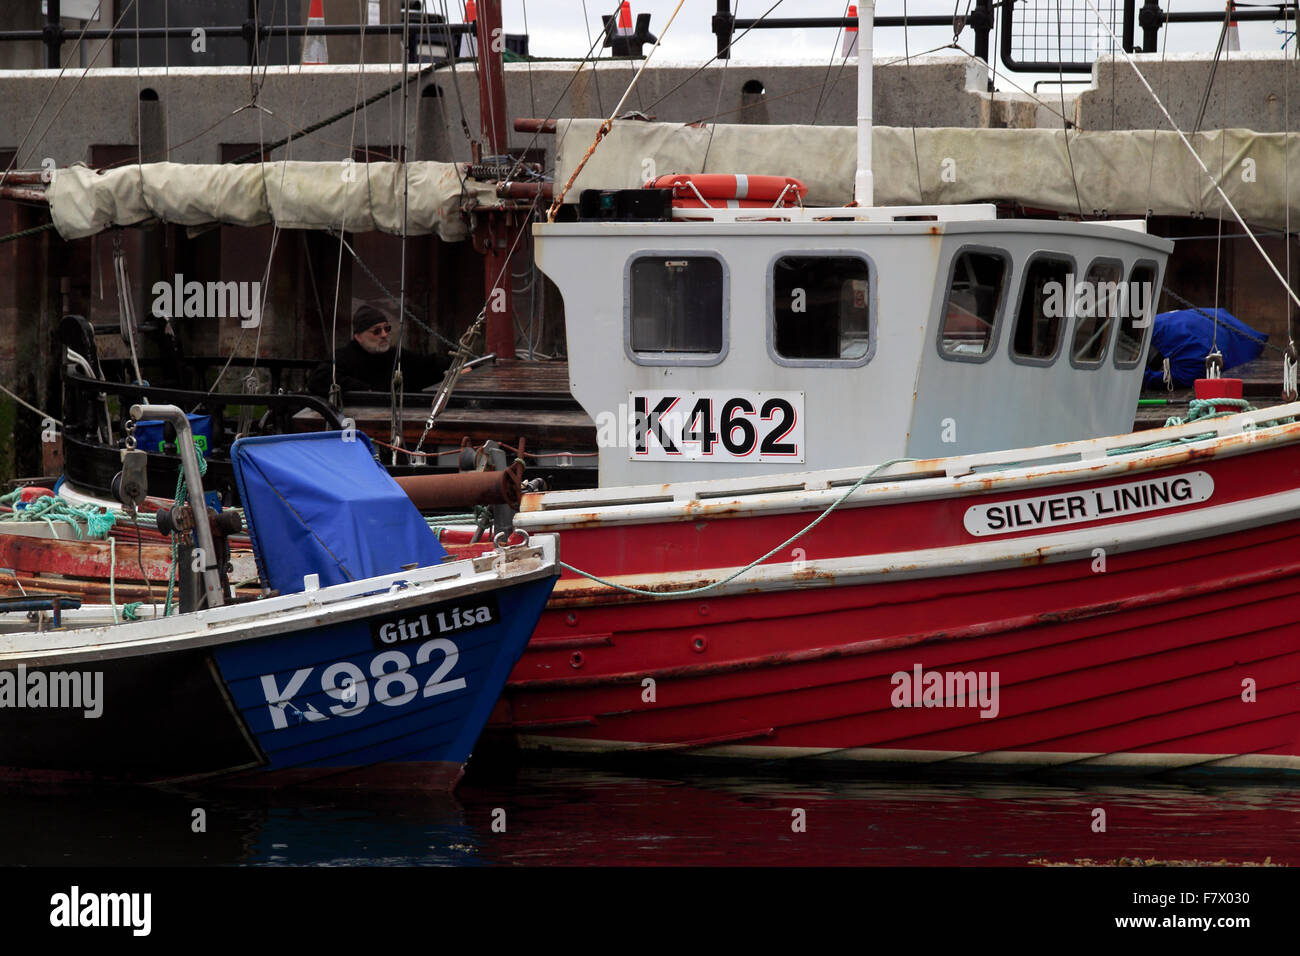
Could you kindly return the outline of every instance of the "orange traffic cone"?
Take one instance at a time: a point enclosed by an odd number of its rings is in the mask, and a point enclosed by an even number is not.
[[[1238,25],[1234,17],[1235,8],[1235,4],[1229,0],[1227,6],[1229,13],[1229,21],[1225,46],[1228,51],[1237,51],[1241,50],[1239,36]]]
[[[474,32],[462,35],[458,42],[459,51],[458,55],[464,57],[477,57],[477,38]],[[475,0],[466,0],[465,7],[465,24],[476,24],[477,16],[477,6]]]
[[[858,27],[854,25],[845,28],[842,46],[842,56],[846,58],[858,56],[858,40],[859,32]],[[859,10],[855,4],[850,4],[848,8],[848,18],[856,18]]]
[[[617,32],[617,36],[629,37],[634,34],[630,4],[629,0],[624,0],[621,4],[618,17]]]
[[[306,34],[304,38],[301,61],[303,65],[328,65],[328,56],[325,36],[318,34]],[[308,19],[308,26],[323,26],[325,22],[323,11],[323,0],[311,0]]]

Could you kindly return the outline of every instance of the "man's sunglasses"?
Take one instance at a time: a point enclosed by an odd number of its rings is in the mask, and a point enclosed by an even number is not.
[[[381,326],[375,326],[368,330],[368,333],[374,335],[391,333],[392,329],[391,325],[386,324]]]

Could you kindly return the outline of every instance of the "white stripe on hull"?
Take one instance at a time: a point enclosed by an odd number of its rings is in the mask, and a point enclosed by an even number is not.
[[[709,593],[713,596],[815,587],[838,587],[901,580],[977,573],[1036,564],[1091,559],[1097,547],[1109,555],[1159,548],[1255,528],[1300,517],[1300,489],[1216,506],[1069,531],[915,551],[803,561],[797,573],[791,563],[762,565]],[[738,571],[738,567],[625,575],[601,575],[624,586],[686,589],[722,579]],[[567,593],[580,590],[588,601],[591,590],[600,586],[584,578],[561,580],[555,588],[552,605],[562,607]],[[664,594],[647,601],[671,599]]]
[[[1260,771],[1300,773],[1300,756],[1252,754],[1126,753],[1081,753],[1038,751],[990,751],[986,752],[928,751],[879,748],[853,748],[837,749],[779,746],[725,745],[705,747],[677,748],[672,745],[518,734],[516,740],[521,749],[576,754],[608,754],[662,751],[686,756],[748,760],[792,759],[939,766],[1070,769],[1103,767],[1136,770]]]

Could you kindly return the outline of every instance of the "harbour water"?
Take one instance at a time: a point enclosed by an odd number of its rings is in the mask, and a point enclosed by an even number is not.
[[[1032,780],[874,780],[867,776],[704,774],[684,770],[617,772],[570,766],[535,766],[500,775],[472,774],[452,798],[417,794],[269,792],[213,793],[102,786],[9,786],[0,791],[0,863],[9,866],[497,866],[1020,866],[1076,863],[1187,862],[1300,866],[1300,785],[1037,782]]]

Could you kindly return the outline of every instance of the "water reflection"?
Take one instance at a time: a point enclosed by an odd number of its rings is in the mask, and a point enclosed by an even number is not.
[[[528,767],[504,778],[471,778],[454,799],[417,794],[329,793],[208,793],[106,787],[0,788],[0,862],[9,865],[748,865],[1024,865],[1032,861],[1114,860],[1124,858],[1300,864],[1300,786],[1067,785],[1026,782],[874,781],[740,775],[676,774],[645,776],[568,767]],[[1105,812],[1105,832],[1096,830],[1097,809]]]

